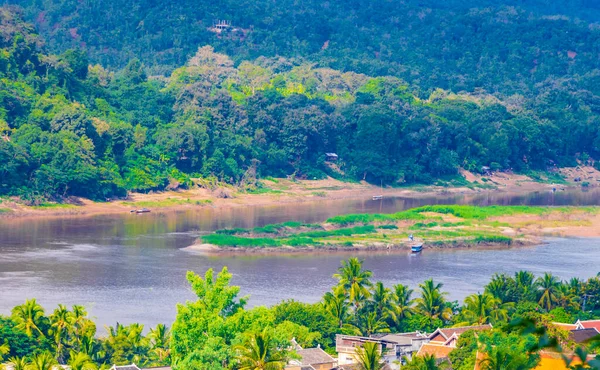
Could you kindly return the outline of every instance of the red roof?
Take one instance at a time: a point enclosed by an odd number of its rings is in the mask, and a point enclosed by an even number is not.
[[[600,333],[600,320],[589,320],[585,321],[578,321],[584,329],[589,329],[593,328],[599,331]]]
[[[492,325],[486,324],[487,325],[468,326],[449,328],[443,328],[445,329],[438,328],[435,332],[430,335],[430,339],[433,341],[434,338],[440,334],[444,337],[444,342],[454,335],[459,336],[463,333],[469,330],[473,330],[477,331],[486,330],[492,329]],[[434,341],[438,341],[437,339]]]
[[[417,356],[432,355],[437,359],[448,358],[449,354],[454,348],[448,346],[437,344],[430,343],[426,343],[422,345],[417,354]]]

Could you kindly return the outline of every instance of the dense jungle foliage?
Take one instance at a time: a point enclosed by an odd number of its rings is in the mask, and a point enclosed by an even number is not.
[[[467,296],[462,305],[448,300],[442,283],[426,280],[415,290],[400,283],[390,287],[374,281],[372,272],[366,269],[357,258],[344,261],[334,277],[339,281],[318,303],[310,304],[294,301],[284,301],[272,307],[245,308],[248,298],[239,296],[240,287],[230,285],[231,275],[226,268],[216,275],[209,269],[203,277],[189,271],[187,278],[198,299],[177,305],[177,319],[170,328],[161,324],[147,331],[140,324],[121,325],[106,328],[106,333],[97,335],[96,325],[89,319],[83,306],[75,306],[70,309],[61,304],[49,315],[34,299],[15,307],[9,317],[0,317],[0,360],[28,369],[45,370],[57,363],[68,364],[75,370],[107,369],[111,364],[129,364],[133,362],[144,367],[172,364],[175,370],[234,369],[282,369],[289,360],[295,358],[291,338],[306,349],[319,345],[335,355],[335,337],[338,333],[365,336],[378,333],[421,331],[430,333],[440,327],[493,324],[493,330],[477,333],[469,330],[460,336],[457,347],[449,354],[453,369],[472,370],[476,362],[489,357],[494,362],[480,368],[489,369],[533,369],[538,365],[540,349],[582,354],[585,365],[573,363],[573,369],[600,368],[600,356],[592,355],[600,351],[600,337],[583,344],[574,343],[568,333],[553,322],[573,323],[578,319],[600,318],[600,277],[562,281],[550,274],[537,277],[529,272],[521,271],[511,276],[504,274],[495,274],[483,291]],[[446,368],[430,358],[417,357],[401,368],[415,370],[434,370]],[[374,358],[359,364],[357,370],[383,369],[377,351],[373,351]]]
[[[131,192],[190,186],[193,178],[210,177],[245,187],[254,187],[256,176],[336,177],[390,184],[428,183],[439,177],[456,175],[460,167],[477,171],[483,166],[519,171],[540,170],[600,158],[600,71],[598,67],[599,26],[586,20],[599,12],[596,2],[562,2],[564,17],[551,14],[559,6],[544,2],[507,1],[507,6],[495,6],[491,0],[474,9],[456,1],[437,7],[431,1],[379,2],[359,1],[301,2],[189,2],[62,1],[17,1],[23,8],[6,6],[0,9],[0,195],[17,195],[30,200],[78,195],[102,200]],[[208,30],[215,18],[230,21],[233,29],[217,34]],[[335,167],[325,163],[324,152],[336,152],[340,158]],[[42,36],[24,18],[34,21]]]

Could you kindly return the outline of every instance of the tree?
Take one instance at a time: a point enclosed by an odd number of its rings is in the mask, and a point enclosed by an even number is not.
[[[362,346],[356,348],[355,358],[357,362],[359,369],[364,370],[380,370],[384,368],[385,364],[378,344],[374,342],[365,342]]]
[[[235,319],[234,315],[240,313],[245,305],[247,298],[238,298],[240,287],[228,285],[232,276],[225,266],[215,279],[213,269],[208,269],[203,278],[189,271],[187,275],[187,279],[198,298],[196,302],[189,302],[177,305],[177,316],[172,328],[171,341],[171,354],[176,368],[185,369],[184,364],[200,360],[205,361],[207,355],[212,361],[220,357],[219,363],[227,362],[229,358],[229,346],[234,335],[244,329],[230,321]]]
[[[261,333],[251,334],[247,337],[243,345],[236,346],[237,355],[236,360],[238,363],[238,369],[243,370],[274,370],[283,369],[287,362],[285,352],[275,347],[272,342],[268,329],[264,329]]]
[[[17,328],[22,329],[29,337],[36,335],[44,338],[44,334],[40,328],[44,317],[44,311],[41,305],[38,304],[35,299],[26,300],[25,304],[14,307],[12,311],[12,318],[17,324]]]
[[[531,272],[525,271],[519,271],[515,273],[515,277],[514,279],[516,284],[516,288],[520,299],[532,299],[534,294],[535,286],[535,276]]]
[[[400,284],[396,284],[393,288],[390,304],[390,308],[388,312],[392,320],[396,326],[396,328],[400,328],[403,320],[411,316],[414,312],[414,306],[413,308],[414,300],[410,297],[412,297],[413,290],[408,287],[408,286]]]
[[[391,292],[389,289],[384,286],[382,282],[376,282],[371,291],[371,299],[369,303],[369,308],[376,312],[377,317],[382,318],[386,317],[390,308]]]
[[[12,370],[28,370],[29,363],[27,359],[27,358],[22,357],[20,358],[16,357],[12,357],[8,359],[8,364],[12,366]]]
[[[46,352],[33,356],[30,363],[27,367],[27,370],[54,370],[54,367],[59,364],[54,357],[50,352]]]
[[[545,273],[543,277],[538,278],[535,283],[535,285],[538,291],[538,296],[539,298],[538,303],[544,308],[549,311],[551,310],[554,305],[557,301],[558,288],[561,282],[555,277],[551,274]]]
[[[366,312],[360,312],[357,316],[357,325],[362,335],[368,337],[376,333],[391,332],[387,324],[383,318],[378,316],[375,311],[368,311]]]
[[[438,362],[434,355],[427,355],[423,356],[414,356],[410,361],[406,360],[406,364],[401,368],[408,370],[441,370],[441,366],[438,365]]]
[[[54,339],[54,343],[56,350],[56,356],[59,360],[59,361],[63,359],[64,343],[68,340],[68,336],[72,320],[71,317],[72,316],[71,312],[67,309],[65,305],[59,304],[58,308],[54,312],[50,317],[51,327],[50,333]]]
[[[507,320],[508,316],[506,308],[501,307],[501,303],[500,299],[494,297],[489,293],[478,293],[467,296],[465,300],[465,304],[461,313],[469,320],[480,325],[491,322],[503,321]]]
[[[362,266],[363,262],[354,257],[342,262],[342,266],[338,269],[339,273],[333,275],[338,279],[340,286],[344,287],[346,293],[350,302],[354,305],[355,309],[358,309],[364,299],[368,298],[371,294],[368,288],[372,286],[372,284],[369,279],[371,278],[372,272],[368,270],[363,270]]]
[[[150,339],[150,343],[151,349],[160,364],[167,364],[170,354],[169,344],[170,338],[170,334],[167,327],[163,324],[157,324],[156,328],[151,328],[148,336]]]
[[[89,355],[81,352],[70,351],[69,360],[67,363],[70,366],[71,370],[95,370],[98,368]]]
[[[340,329],[342,328],[347,321],[349,317],[350,313],[349,312],[350,306],[347,301],[346,293],[344,287],[339,285],[332,289],[332,292],[325,293],[324,298],[324,305],[327,310],[331,315],[335,317],[337,321]]]
[[[430,279],[419,285],[421,290],[420,297],[416,299],[416,309],[423,315],[427,317],[431,320],[437,319],[448,320],[452,314],[451,309],[446,305],[446,301],[444,297],[447,293],[445,292],[440,292],[443,285],[442,283],[434,283],[433,279]]]

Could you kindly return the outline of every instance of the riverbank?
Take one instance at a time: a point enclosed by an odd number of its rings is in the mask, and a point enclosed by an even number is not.
[[[358,183],[343,182],[334,179],[316,180],[265,179],[261,181],[262,187],[251,193],[237,191],[232,187],[222,187],[211,190],[205,188],[145,194],[133,192],[127,199],[104,202],[95,202],[87,199],[72,197],[65,204],[47,203],[32,207],[13,199],[0,199],[0,218],[53,217],[123,214],[139,208],[148,208],[153,212],[175,212],[196,209],[204,207],[221,208],[303,203],[308,202],[318,202],[324,200],[369,199],[374,195],[382,195],[386,197],[418,197],[455,194],[474,194],[488,192],[501,192],[519,194],[531,192],[550,192],[554,189],[561,191],[570,187],[580,187],[582,184],[572,181],[578,177],[585,179],[593,186],[600,177],[600,173],[589,166],[575,169],[563,169],[561,173],[561,185],[554,183],[549,179],[535,175],[536,179],[523,175],[504,173],[496,173],[484,176],[462,171],[462,178],[439,182],[432,186],[415,186],[403,188],[382,188],[362,182]]]
[[[416,245],[423,245],[424,249],[489,248],[505,248],[540,244],[543,238],[549,236],[571,236],[600,237],[600,207],[540,207],[518,206],[494,206],[484,207],[457,205],[435,205],[421,207],[392,214],[352,214],[333,217],[321,224],[309,224],[298,222],[287,222],[249,229],[239,228],[218,230],[214,233],[202,236],[196,243],[186,249],[211,254],[229,254],[233,253],[254,254],[313,252],[323,253],[345,251],[407,251]]]

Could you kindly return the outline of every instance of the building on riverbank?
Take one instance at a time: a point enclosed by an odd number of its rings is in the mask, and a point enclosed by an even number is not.
[[[411,360],[413,354],[417,352],[423,344],[429,341],[429,336],[425,333],[415,332],[409,333],[387,334],[376,334],[369,337],[342,335],[336,335],[336,350],[338,353],[338,366],[343,367],[356,363],[356,349],[362,347],[365,342],[373,342],[377,343],[382,354],[385,362],[390,369],[399,369],[399,365],[404,356]]]

